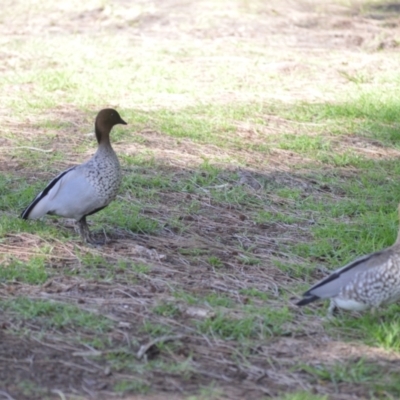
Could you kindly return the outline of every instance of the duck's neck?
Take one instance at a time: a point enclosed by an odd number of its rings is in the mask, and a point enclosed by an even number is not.
[[[109,134],[110,134],[109,130],[107,133],[104,129],[101,129],[96,123],[95,125],[95,132],[96,138],[98,142],[99,147],[105,147],[103,148],[111,147]]]

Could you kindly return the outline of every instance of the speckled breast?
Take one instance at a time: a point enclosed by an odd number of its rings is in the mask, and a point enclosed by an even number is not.
[[[86,171],[86,175],[89,182],[96,192],[99,200],[101,200],[105,205],[114,200],[118,192],[122,179],[122,175],[119,161],[115,153],[111,150],[106,153],[98,153],[93,157],[88,166],[89,167]]]

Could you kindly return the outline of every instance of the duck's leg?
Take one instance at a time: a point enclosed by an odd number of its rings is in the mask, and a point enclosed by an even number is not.
[[[106,241],[96,241],[92,236],[88,227],[86,220],[86,216],[84,216],[78,221],[78,225],[79,233],[82,238],[86,243],[94,245],[104,245]]]
[[[327,314],[327,319],[331,319],[334,318],[334,311],[335,311],[337,307],[336,304],[333,299],[331,299]]]
[[[88,243],[92,243],[92,238],[86,221],[86,217],[84,216],[78,221],[78,225],[79,233],[81,237],[84,241]]]

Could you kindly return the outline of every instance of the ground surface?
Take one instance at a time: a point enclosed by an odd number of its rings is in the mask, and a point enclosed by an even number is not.
[[[4,4],[0,24],[0,116],[2,123],[0,138],[1,203],[0,244],[0,399],[225,399],[310,399],[399,398],[400,346],[396,305],[379,317],[343,314],[334,322],[325,321],[323,303],[301,310],[293,305],[309,284],[355,256],[392,243],[396,230],[395,208],[400,196],[398,180],[398,110],[400,3],[312,1],[139,1],[31,2],[15,1]],[[124,183],[117,201],[90,220],[93,232],[108,238],[106,246],[94,248],[81,244],[72,221],[52,218],[37,222],[22,222],[16,216],[55,173],[92,155],[96,144],[89,134],[96,111],[105,106],[116,106],[129,125],[115,129],[112,140],[124,168]]]

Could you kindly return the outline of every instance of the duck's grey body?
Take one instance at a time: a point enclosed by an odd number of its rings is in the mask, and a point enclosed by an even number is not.
[[[64,217],[76,219],[79,223],[80,232],[86,241],[92,242],[86,223],[86,217],[104,208],[116,197],[122,178],[119,161],[109,141],[109,136],[112,126],[118,123],[126,124],[115,110],[107,109],[101,111],[96,118],[95,130],[99,145],[98,150],[92,158],[85,163],[69,169],[63,172],[53,179],[47,186],[33,201],[20,216],[25,219],[36,219],[48,214],[52,214]]]
[[[334,272],[326,278],[319,282],[303,294],[303,299],[296,304],[300,306],[308,304],[319,299],[331,299],[331,304],[328,312],[330,315],[336,306],[347,310],[362,311],[370,308],[376,309],[380,306],[396,302],[400,299],[400,240],[399,235],[394,245],[384,250],[361,257]]]

